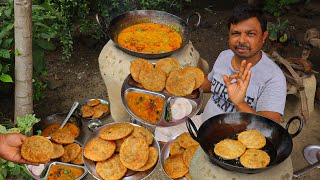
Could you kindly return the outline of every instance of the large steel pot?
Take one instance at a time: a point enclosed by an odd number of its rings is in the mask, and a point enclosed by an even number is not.
[[[235,113],[227,113],[214,116],[203,123],[198,130],[190,118],[186,122],[188,130],[192,137],[199,143],[201,147],[211,160],[211,162],[219,166],[228,170],[251,174],[264,171],[276,166],[285,160],[291,154],[293,146],[292,138],[299,134],[303,126],[303,120],[297,116],[291,118],[284,129],[282,126],[268,118],[254,114],[239,112]],[[266,137],[267,141],[266,145],[263,149],[270,157],[270,164],[265,168],[252,169],[243,167],[239,162],[239,160],[225,160],[215,154],[213,151],[215,144],[224,139],[228,138],[235,139],[238,133],[251,129],[255,129],[261,132]],[[288,130],[292,120],[299,120],[299,129],[293,134],[289,134]]]
[[[147,59],[153,59],[162,58],[170,55],[182,48],[189,42],[191,33],[193,30],[199,26],[201,18],[200,14],[196,12],[190,15],[186,22],[174,15],[163,11],[149,10],[136,10],[134,11],[130,11],[119,15],[113,18],[108,25],[105,21],[103,24],[106,24],[105,27],[102,26],[99,19],[104,18],[96,15],[97,22],[102,28],[106,35],[115,43],[118,48],[131,55]],[[150,22],[172,26],[180,29],[179,32],[182,38],[182,43],[181,47],[175,50],[169,52],[161,53],[156,54],[144,53],[133,51],[119,45],[118,42],[118,36],[121,31],[126,28],[133,25],[143,23],[148,23]],[[192,29],[189,25],[189,21],[194,15],[198,16],[198,21],[195,26]]]

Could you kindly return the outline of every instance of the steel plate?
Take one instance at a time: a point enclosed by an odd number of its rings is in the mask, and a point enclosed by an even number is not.
[[[160,160],[161,166],[163,170],[167,176],[167,177],[171,179],[167,174],[165,170],[164,169],[164,165],[165,161],[170,155],[170,147],[173,142],[177,140],[179,135],[175,137],[167,142],[166,142],[161,151]],[[186,180],[186,178],[184,177],[180,178],[174,180]]]
[[[89,119],[87,120],[96,119],[100,119],[106,117],[110,112],[110,104],[107,100],[99,99],[97,100],[100,100],[102,105],[103,104],[104,104],[108,106],[109,107],[108,111],[98,118],[86,118],[82,117],[81,111],[81,107],[87,105],[87,103],[93,100],[96,100],[94,99],[88,99],[86,100],[78,106],[77,110],[76,108],[77,115],[83,119]]]
[[[316,156],[317,152],[319,152],[320,150],[320,145],[310,145],[304,148],[304,156],[307,161],[311,164],[313,164],[319,161],[317,157]],[[317,168],[320,168],[320,166],[317,166]]]
[[[128,170],[124,177],[123,176],[122,180],[135,180],[139,179],[139,180],[147,178],[150,174],[152,174],[159,161],[159,158],[158,161],[151,169],[144,171],[140,172],[136,171]],[[83,152],[82,151],[82,155],[84,163],[84,164],[88,170],[89,173],[96,179],[103,179],[97,174],[96,170],[96,166],[95,162],[88,159],[84,156]],[[108,126],[112,124],[117,124],[115,123],[108,123],[110,124],[106,124],[94,130],[86,140],[84,144],[84,148],[86,145],[92,138],[101,136],[100,135],[100,133],[103,128]],[[160,154],[160,147],[154,136],[153,135],[154,140],[152,146],[156,148],[157,149],[159,154]],[[132,123],[131,123],[130,124],[134,126],[140,126]]]
[[[197,89],[193,91],[190,95],[183,97],[186,98],[191,102],[192,106],[192,111],[189,115],[182,119],[169,122],[165,120],[166,113],[165,115],[167,105],[168,105],[177,98],[181,98],[178,96],[174,96],[170,94],[165,90],[161,92],[156,92],[143,89],[143,88],[140,84],[133,80],[133,79],[130,73],[126,79],[125,79],[121,89],[121,95],[122,101],[128,113],[138,121],[146,125],[153,126],[161,126],[165,127],[172,126],[179,124],[185,121],[187,117],[191,118],[192,117],[198,113],[202,105],[203,101],[203,92],[201,89]],[[142,119],[133,113],[128,106],[127,102],[126,101],[126,96],[128,92],[132,92],[133,91],[143,93],[145,93],[155,95],[164,98],[165,100],[164,106],[161,118],[158,122],[154,123],[149,122]]]

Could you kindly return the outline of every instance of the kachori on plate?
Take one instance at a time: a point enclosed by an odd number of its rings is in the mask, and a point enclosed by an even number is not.
[[[71,133],[69,134],[70,133],[58,132],[58,131],[56,132],[51,135],[51,139],[55,142],[61,144],[69,144],[74,142],[74,137]]]
[[[198,145],[194,145],[189,147],[184,151],[183,156],[183,160],[187,167],[189,168],[190,166],[190,164],[194,154],[198,148],[200,146]]]
[[[123,138],[130,134],[134,129],[134,128],[131,124],[124,122],[122,123],[118,123],[112,124],[103,128],[100,134],[100,137],[105,140],[115,140]]]
[[[143,138],[145,139],[148,145],[151,145],[153,142],[153,136],[150,131],[148,131],[145,127],[141,126],[134,126],[134,129],[131,135],[131,136]]]
[[[183,153],[185,150],[186,149],[181,146],[180,145],[177,141],[174,141],[170,146],[170,155],[180,154],[184,154]]]
[[[139,74],[140,76],[141,69],[145,67],[146,65],[147,69],[149,66],[149,68],[153,67],[152,63],[147,60],[140,58],[138,58],[132,61],[131,62],[130,69],[130,73],[132,76],[132,77],[135,81],[140,83]]]
[[[96,166],[96,170],[99,175],[105,180],[113,180],[120,179],[124,176],[127,171],[127,168],[121,163],[120,158],[118,154],[114,154],[113,156],[106,160],[97,162]]]
[[[165,86],[167,91],[171,94],[177,96],[185,96],[191,94],[194,89],[195,85],[195,78],[191,76],[187,76],[185,72],[182,70],[178,70],[176,71],[172,71],[166,81],[166,85]]]
[[[54,149],[51,157],[49,158],[54,159],[61,157],[64,153],[64,149],[62,145],[63,144],[60,144],[52,142]]]
[[[265,168],[270,162],[270,157],[265,151],[256,149],[247,149],[245,153],[240,157],[240,162],[244,167],[253,169],[254,168]]]
[[[193,139],[189,133],[187,132],[183,132],[185,133],[180,134],[177,141],[181,147],[186,148],[187,148],[194,145],[199,145],[199,143]]]
[[[190,66],[188,67],[184,67],[182,71],[183,71],[188,75],[186,76],[190,76],[194,78],[195,78],[195,87],[193,88],[194,90],[200,87],[202,84],[204,80],[204,75],[203,71],[196,67]]]
[[[60,157],[61,162],[69,162],[75,160],[77,156],[81,153],[81,147],[76,143],[71,143],[73,144],[69,144],[64,147],[64,153],[61,157],[61,159]]]
[[[148,160],[146,164],[140,168],[135,170],[138,171],[143,171],[147,170],[151,168],[156,164],[158,160],[159,154],[156,148],[152,147],[149,147],[149,151]]]
[[[114,141],[112,141],[104,140],[98,137],[94,137],[96,138],[93,138],[88,142],[84,148],[84,156],[88,159],[92,160],[93,161],[103,161],[111,157],[115,151],[116,147],[116,145]]]
[[[240,141],[229,139],[224,139],[216,144],[214,148],[214,153],[219,156],[227,160],[230,160],[235,159],[239,157],[245,152],[246,148],[247,147],[240,142]]]
[[[81,149],[80,148],[80,153],[78,155],[75,159],[70,162],[73,164],[81,165],[85,162],[83,162],[82,153],[82,149],[84,148],[80,147]]]
[[[165,72],[161,71],[161,70],[150,67],[145,66],[143,69],[142,68],[139,75],[139,79],[141,84],[145,89],[153,91],[157,91],[157,92],[161,91],[165,88],[167,76],[166,76]]]
[[[164,165],[164,169],[167,174],[169,177],[174,179],[176,178],[180,178],[186,175],[189,171],[189,169],[185,164],[183,160],[183,155],[179,154],[177,154],[175,155],[170,156],[165,160]]]
[[[170,72],[181,69],[180,63],[177,60],[173,58],[162,58],[164,59],[160,59],[156,62],[155,67],[157,69],[161,70],[161,71],[165,72],[167,77],[169,76]]]

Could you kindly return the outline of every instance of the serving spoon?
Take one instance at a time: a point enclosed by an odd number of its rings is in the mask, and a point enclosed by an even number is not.
[[[72,107],[69,112],[68,114],[59,128],[60,129],[62,129],[65,125],[75,110],[78,106],[79,105],[79,101],[78,103],[77,101],[73,103]]]
[[[319,150],[316,154],[316,156],[318,160],[316,163],[312,164],[311,164],[308,166],[304,168],[293,173],[293,177],[297,178],[298,177],[302,176],[304,174],[320,165],[320,152]]]

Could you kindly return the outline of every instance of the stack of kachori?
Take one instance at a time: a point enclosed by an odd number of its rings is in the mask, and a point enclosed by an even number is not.
[[[225,139],[217,143],[214,148],[214,153],[222,158],[227,160],[231,160],[236,159],[240,157],[240,162],[244,167],[249,168],[265,168],[270,162],[270,157],[265,151],[261,150],[266,144],[266,139],[260,131],[256,130],[248,130],[242,132],[238,134],[238,140],[229,139]]]
[[[74,137],[67,133],[55,131],[51,136],[52,143],[48,138],[41,136],[32,136],[27,138],[23,143],[21,147],[21,154],[23,158],[31,162],[40,163],[46,163],[53,159],[61,161],[61,162],[77,164],[78,165],[82,165],[83,163],[81,152],[82,152],[80,145],[74,142]]]
[[[185,132],[180,135],[179,136],[176,141],[173,141],[170,146],[170,156],[165,160],[164,165],[164,169],[168,176],[173,179],[178,178],[185,177],[190,180],[189,171],[190,163],[194,154],[200,145],[194,140],[193,139],[189,133]]]
[[[102,104],[100,100],[99,99],[95,99],[90,101],[85,105],[81,106],[80,111],[81,109],[81,116],[84,118],[99,118],[106,113],[110,112],[109,111],[109,106],[106,104]]]
[[[159,154],[157,149],[152,146],[154,140],[152,135],[145,127],[139,126],[134,126],[129,123],[115,123],[107,126],[102,129],[99,136],[89,140],[84,148],[84,156],[88,159],[92,161],[96,162],[96,172],[104,179],[121,179],[126,173],[128,169],[135,171],[145,171],[151,169],[157,163]]]
[[[164,58],[159,60],[155,63],[155,67],[153,67],[152,63],[144,59],[139,58],[131,61],[130,71],[132,78],[137,82],[141,84],[143,88],[153,91],[161,91],[165,88],[171,94],[177,96],[185,96],[189,95],[196,89],[200,87],[204,80],[204,74],[199,68],[195,67],[186,67],[182,69],[181,66],[177,60],[173,58]]]

